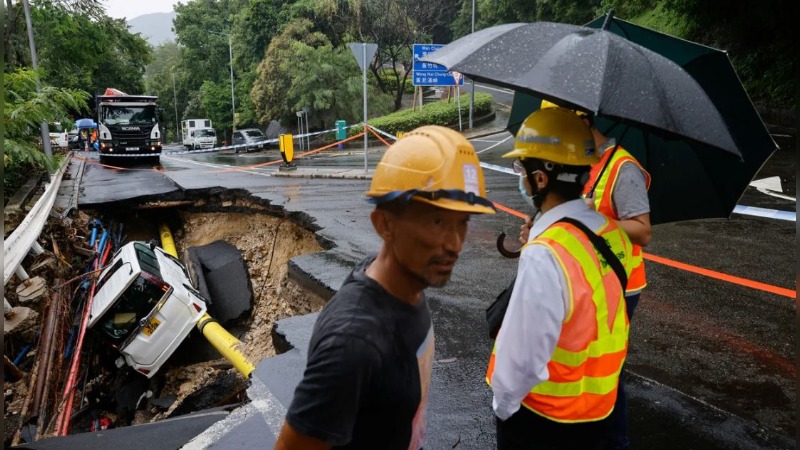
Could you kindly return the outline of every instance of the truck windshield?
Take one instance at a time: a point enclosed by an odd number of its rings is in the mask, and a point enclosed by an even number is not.
[[[141,275],[123,292],[115,303],[103,316],[99,322],[99,327],[113,342],[122,342],[138,327],[139,321],[147,316],[169,290],[169,286],[160,282],[155,278],[146,273]]]
[[[201,130],[197,130],[196,135],[198,137],[215,137],[215,131],[212,129],[199,129]]]
[[[102,108],[101,121],[107,125],[151,125],[157,123],[156,105],[136,106],[104,105]]]

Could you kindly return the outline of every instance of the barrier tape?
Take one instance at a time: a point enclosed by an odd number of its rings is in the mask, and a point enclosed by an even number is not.
[[[767,292],[786,297],[796,299],[796,290],[792,290],[744,278],[731,275],[716,271],[658,256],[648,253],[642,252],[644,259],[671,267],[697,274],[711,278],[750,288]],[[495,207],[500,210],[526,220],[528,216],[520,212],[493,201]]]
[[[239,144],[235,145],[231,145],[206,149],[194,150],[168,151],[163,151],[160,153],[120,153],[102,154],[103,156],[114,157],[138,157],[169,156],[218,152],[228,150],[247,149],[252,148],[255,144]],[[321,131],[292,135],[293,140],[298,139],[315,136],[327,133],[336,132],[338,128],[334,128]],[[260,141],[256,144],[262,145],[267,144],[275,144],[279,142],[279,139],[274,138]],[[347,130],[355,125],[349,125],[344,128]]]

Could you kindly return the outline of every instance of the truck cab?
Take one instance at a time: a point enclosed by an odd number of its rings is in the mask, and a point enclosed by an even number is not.
[[[101,162],[117,157],[123,157],[127,155],[139,155],[138,157],[151,159],[158,162],[162,148],[161,134],[159,124],[160,113],[157,104],[157,96],[131,95],[111,88],[106,90],[106,95],[97,96],[97,123],[99,131],[99,150]]]
[[[206,312],[207,302],[192,286],[187,270],[181,261],[154,245],[136,240],[121,247],[98,279],[87,326],[96,332],[115,349],[120,352],[125,363],[141,374],[149,378],[156,373],[184,340]]]

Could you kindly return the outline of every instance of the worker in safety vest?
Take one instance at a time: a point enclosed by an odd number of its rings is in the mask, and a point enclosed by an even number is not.
[[[650,208],[647,191],[650,185],[650,175],[632,155],[612,138],[607,138],[594,125],[591,116],[581,112],[576,112],[591,129],[596,148],[600,156],[600,161],[592,166],[589,179],[584,188],[584,195],[588,203],[601,213],[615,220],[620,227],[627,233],[633,245],[633,271],[628,280],[625,297],[627,314],[630,321],[638,304],[642,290],[646,287],[645,266],[641,250],[651,242]],[[620,379],[617,404],[611,418],[606,448],[610,450],[624,450],[630,446],[627,428],[627,398],[624,373]],[[552,108],[558,106],[545,100],[541,104],[541,108]]]
[[[490,358],[486,379],[493,391],[493,407],[497,420],[498,449],[602,449],[609,416],[616,401],[619,376],[627,352],[628,320],[625,310],[623,282],[632,270],[632,251],[630,239],[617,223],[589,207],[580,196],[592,165],[598,161],[590,130],[575,114],[563,107],[535,111],[523,123],[516,137],[514,150],[503,157],[515,158],[513,166],[523,179],[525,191],[541,214],[530,230],[528,243],[522,249],[516,280],[505,316]],[[604,241],[607,246],[604,257],[597,241]],[[618,271],[609,257],[616,258]]]
[[[464,243],[470,217],[474,214],[494,214],[494,206],[485,196],[486,191],[480,163],[472,145],[458,131],[438,126],[422,126],[410,132],[389,147],[376,168],[367,197],[376,206],[369,217],[382,244],[378,254],[366,258],[358,264],[318,316],[310,342],[304,376],[297,387],[275,449],[379,449],[418,450],[422,448],[425,434],[427,401],[435,347],[432,321],[424,289],[428,287],[442,287],[448,282]]]

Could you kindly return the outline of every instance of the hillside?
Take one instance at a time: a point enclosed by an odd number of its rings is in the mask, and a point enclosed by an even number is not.
[[[172,30],[172,23],[176,13],[174,12],[154,13],[142,15],[129,20],[128,23],[132,32],[141,34],[152,46],[156,46],[164,42],[175,40],[175,36]]]

